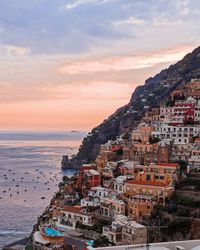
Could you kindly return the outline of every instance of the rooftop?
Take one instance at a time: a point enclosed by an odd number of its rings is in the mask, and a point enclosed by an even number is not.
[[[156,186],[163,187],[167,187],[167,185],[161,182],[146,181],[131,180],[127,181],[126,182],[126,183],[131,184],[143,185],[150,186]]]
[[[85,174],[88,175],[99,175],[99,172],[93,169],[88,169],[90,170],[84,170]]]
[[[79,206],[68,206],[63,209],[63,210],[67,212],[77,213],[81,213],[82,208]]]
[[[172,167],[177,168],[179,164],[177,163],[157,163],[158,166],[168,167]]]

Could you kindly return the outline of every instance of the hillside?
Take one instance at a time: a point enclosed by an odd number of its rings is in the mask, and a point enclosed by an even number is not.
[[[161,102],[167,98],[173,90],[189,81],[194,78],[200,78],[200,46],[193,51],[185,56],[183,59],[168,68],[163,70],[158,74],[150,78],[145,81],[144,85],[138,86],[135,90],[128,104],[120,108],[100,125],[92,129],[88,136],[84,138],[82,144],[79,149],[78,153],[73,160],[72,163],[77,166],[84,162],[84,164],[95,160],[97,154],[99,150],[100,145],[111,139],[115,139],[119,135],[124,132],[129,131],[139,123],[144,114],[145,110],[154,107],[159,106]]]

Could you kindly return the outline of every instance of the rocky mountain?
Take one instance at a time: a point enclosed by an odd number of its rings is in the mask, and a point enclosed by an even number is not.
[[[92,129],[92,130],[83,140],[82,144],[79,149],[78,153],[72,161],[73,165],[79,166],[82,163],[88,163],[94,161],[99,151],[100,145],[111,139],[115,139],[120,133],[131,131],[135,127],[136,127],[142,118],[146,110],[150,108],[160,106],[161,102],[165,100],[170,94],[173,90],[195,78],[200,78],[200,46],[193,51],[185,56],[184,58],[168,68],[163,70],[158,74],[153,77],[151,77],[145,81],[144,85],[138,86],[135,90],[128,104],[118,109],[116,112],[106,119],[98,126]]]

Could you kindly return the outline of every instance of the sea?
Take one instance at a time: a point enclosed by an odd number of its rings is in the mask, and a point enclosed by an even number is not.
[[[32,230],[33,225],[37,222],[38,217],[49,204],[50,200],[58,189],[58,185],[64,175],[71,176],[75,173],[69,170],[67,171],[61,171],[61,165],[62,155],[66,154],[71,156],[77,153],[79,145],[86,134],[85,132],[74,131],[66,132],[42,132],[44,131],[36,132],[16,132],[4,131],[0,133],[0,250],[5,245],[13,242],[28,236]]]

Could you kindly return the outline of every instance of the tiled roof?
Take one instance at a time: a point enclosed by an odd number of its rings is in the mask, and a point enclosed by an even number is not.
[[[83,215],[90,216],[93,214],[89,212],[84,209],[80,206],[66,206],[63,210],[63,211],[73,213]]]
[[[147,181],[132,180],[130,180],[125,183],[132,184],[142,185],[151,186],[155,186],[165,187],[169,186],[161,182]]]
[[[64,208],[64,211],[68,212],[77,213],[81,213],[82,208],[79,206],[68,206]]]
[[[167,166],[172,167],[176,167],[174,168],[178,167],[178,163],[157,163],[158,166],[164,166],[169,167]]]

